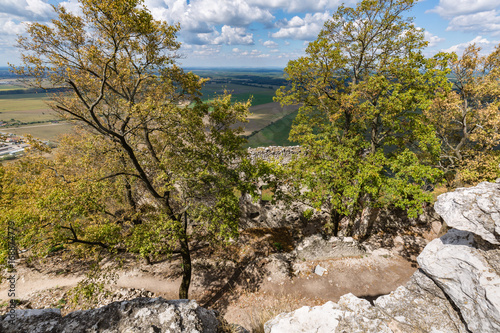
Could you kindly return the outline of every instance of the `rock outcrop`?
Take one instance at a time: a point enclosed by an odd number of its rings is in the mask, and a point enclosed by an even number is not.
[[[435,205],[437,211],[452,229],[444,236],[429,243],[417,258],[420,268],[406,285],[400,287],[390,294],[377,298],[372,304],[351,294],[344,295],[338,303],[329,302],[319,307],[304,307],[290,313],[283,313],[265,324],[265,331],[269,333],[290,332],[427,332],[431,333],[466,332],[491,333],[500,331],[500,183],[482,183],[475,187],[458,189],[454,192],[441,195]]]
[[[268,147],[249,148],[248,151],[251,161],[254,161],[258,159],[261,159],[265,161],[279,161],[284,164],[288,163],[292,160],[293,156],[298,155],[301,151],[301,146],[270,146]]]
[[[101,308],[84,311],[76,311],[62,317],[59,309],[33,310],[16,310],[13,316],[5,315],[0,317],[0,332],[9,333],[29,332],[34,333],[75,333],[104,332],[108,333],[135,332],[186,332],[211,333],[216,332],[219,322],[214,311],[200,307],[194,300],[165,300],[161,298],[138,298],[130,301],[115,302]]]

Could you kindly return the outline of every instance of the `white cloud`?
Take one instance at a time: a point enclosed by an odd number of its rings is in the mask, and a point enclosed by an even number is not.
[[[429,42],[428,47],[433,47],[440,43],[444,41],[445,39],[435,35],[427,31],[424,31],[424,36],[425,40]]]
[[[255,5],[264,8],[282,9],[288,12],[322,12],[328,9],[336,9],[339,5],[343,3],[347,6],[353,5],[358,1],[354,0],[246,0],[251,5]]]
[[[450,21],[446,31],[461,31],[477,33],[487,33],[500,34],[500,17],[497,11],[500,5],[498,0],[440,0],[440,4],[433,9],[426,12],[437,13],[442,17]]]
[[[250,50],[251,51],[248,50],[244,51],[237,48],[235,48],[231,51],[239,57],[254,58],[268,58],[271,56],[270,55],[266,53],[262,53],[262,52],[256,49]]]
[[[76,15],[81,15],[83,14],[79,3],[78,0],[69,0],[61,2],[59,4],[65,7],[67,11]]]
[[[21,23],[17,23],[12,20],[13,19],[0,17],[0,33],[4,35],[16,35],[21,34],[25,31],[25,27],[24,23],[29,23],[27,22]]]
[[[323,12],[325,13],[306,14],[304,18],[296,16],[289,20],[284,20],[280,29],[275,33],[271,34],[272,37],[277,38],[287,38],[303,40],[310,40],[315,39],[322,28],[325,22],[330,18],[330,14],[327,12]]]
[[[199,39],[206,44],[213,44],[218,45],[222,44],[233,45],[254,45],[253,34],[246,32],[245,28],[237,27],[233,27],[225,25],[221,27],[221,32],[215,31],[211,33],[201,33],[197,34]]]
[[[498,41],[490,41],[487,39],[481,36],[477,36],[472,40],[468,42],[457,44],[447,49],[446,49],[442,51],[449,52],[454,52],[460,55],[466,47],[472,44],[474,44],[477,46],[482,48],[482,49],[481,53],[486,54],[490,53],[493,49],[496,44],[498,44]]]
[[[209,57],[218,56],[221,51],[221,47],[218,45],[197,45],[183,44],[180,50],[180,53],[183,58],[200,57]]]
[[[277,48],[278,46],[279,45],[275,42],[270,40],[268,40],[261,44],[264,46],[270,48]]]
[[[498,0],[440,0],[439,5],[433,9],[426,12],[431,12],[438,13],[440,16],[448,18],[458,15],[465,15],[472,14],[484,11],[488,11],[497,8],[499,4]]]
[[[239,27],[244,27],[254,22],[268,23],[275,19],[268,9],[262,9],[256,6],[251,6],[246,0],[193,0],[188,4],[187,0],[146,0],[145,5],[151,12],[155,19],[161,19],[167,21],[170,25],[179,22],[183,31],[202,33],[209,32],[213,25],[227,25]]]
[[[483,33],[487,33],[500,34],[500,17],[495,9],[490,11],[481,12],[469,15],[462,15],[455,17],[451,20],[447,29],[449,31],[466,31]]]
[[[35,19],[42,20],[47,20],[52,17],[53,13],[53,9],[49,4],[44,1],[40,0],[2,0],[0,3],[0,13],[8,14],[17,18],[21,20],[31,20]]]

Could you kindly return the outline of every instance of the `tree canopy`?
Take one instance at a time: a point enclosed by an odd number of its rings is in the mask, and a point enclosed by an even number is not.
[[[179,44],[174,37],[179,27],[155,20],[140,0],[81,0],[82,17],[71,13],[61,6],[54,8],[58,16],[50,25],[35,23],[28,24],[28,36],[18,39],[24,65],[15,68],[16,73],[29,77],[27,83],[42,87],[65,87],[67,91],[53,95],[50,105],[63,118],[77,125],[77,132],[64,138],[51,160],[33,157],[11,167],[8,173],[10,189],[3,197],[3,203],[11,208],[3,218],[15,220],[25,235],[39,233],[31,240],[46,250],[59,245],[104,248],[110,251],[129,251],[139,253],[147,258],[160,254],[179,252],[182,258],[183,278],[179,292],[180,298],[187,298],[191,275],[190,238],[202,234],[205,240],[225,240],[236,236],[239,210],[237,190],[244,192],[250,188],[245,180],[245,151],[241,147],[244,140],[240,135],[243,129],[232,125],[247,118],[249,103],[231,103],[230,96],[222,96],[206,103],[200,99],[200,89],[204,81],[194,74],[185,72],[175,64]],[[30,168],[34,186],[28,185],[23,168]],[[26,199],[20,200],[16,191],[25,191]],[[28,204],[31,208],[23,213],[22,206]]]
[[[500,142],[500,83],[500,45],[490,55],[480,55],[481,49],[474,44],[467,47],[459,58],[454,52],[448,61],[448,65],[451,70],[451,79],[454,83],[452,91],[444,91],[436,95],[432,103],[425,113],[435,128],[438,136],[442,142],[442,152],[439,166],[444,171],[449,186],[459,185],[465,183],[473,183],[483,180],[493,181],[500,176],[499,164],[500,160],[497,148]]]
[[[289,62],[285,70],[290,85],[277,91],[277,100],[284,104],[300,104],[300,110],[290,133],[290,141],[298,142],[303,148],[303,157],[293,162],[287,179],[295,182],[295,195],[304,198],[317,208],[327,205],[331,211],[334,233],[337,233],[339,218],[355,215],[365,206],[382,206],[392,204],[409,210],[410,215],[415,215],[431,196],[423,190],[439,177],[440,172],[433,168],[441,146],[432,128],[421,114],[429,105],[438,87],[450,88],[445,76],[446,56],[442,53],[429,60],[421,52],[426,45],[422,31],[414,26],[411,18],[404,18],[404,14],[414,5],[414,0],[382,1],[364,0],[354,8],[340,6],[323,28],[317,39],[308,45],[305,56]]]

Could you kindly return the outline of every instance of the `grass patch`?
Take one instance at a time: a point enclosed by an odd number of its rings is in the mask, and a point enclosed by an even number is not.
[[[39,94],[14,94],[0,95],[0,121],[5,122],[9,125],[20,125],[34,123],[46,122],[58,119],[58,116],[48,108],[44,101],[47,96],[44,92]]]

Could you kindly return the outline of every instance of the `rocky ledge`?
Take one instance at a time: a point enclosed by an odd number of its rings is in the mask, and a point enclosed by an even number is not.
[[[435,205],[436,210],[451,229],[444,236],[429,243],[417,259],[420,267],[405,286],[401,286],[388,295],[378,297],[373,303],[350,294],[343,295],[338,303],[329,302],[319,307],[303,307],[293,312],[281,314],[264,325],[267,333],[316,332],[426,332],[433,333],[476,332],[481,333],[500,332],[500,183],[486,183],[470,188],[463,188],[441,195]],[[0,317],[0,332],[110,332],[217,332],[220,324],[214,311],[199,307],[196,302],[187,300],[169,301],[163,299],[138,298],[131,301],[116,302],[98,309],[74,312],[62,317],[59,310],[17,310],[11,314]],[[307,243],[297,250],[303,256],[307,255]]]
[[[425,332],[432,333],[470,332],[487,333],[500,331],[500,183],[489,183],[485,182],[471,188],[460,188],[455,191],[441,195],[435,205],[436,211],[452,229],[444,236],[429,243],[417,259],[420,269],[414,274],[409,282],[388,295],[378,297],[372,304],[351,294],[344,295],[338,303],[329,302],[319,307],[303,307],[291,313],[283,313],[265,324],[266,333],[293,332]]]
[[[76,311],[62,317],[59,309],[31,310],[17,310],[11,314],[0,317],[0,332],[9,333],[29,332],[34,333],[82,333],[96,332],[117,333],[126,332],[130,333],[137,332],[171,332],[212,333],[217,332],[219,322],[214,311],[202,308],[193,300],[165,300],[161,298],[137,298],[130,301],[115,302],[101,308],[84,311]]]

